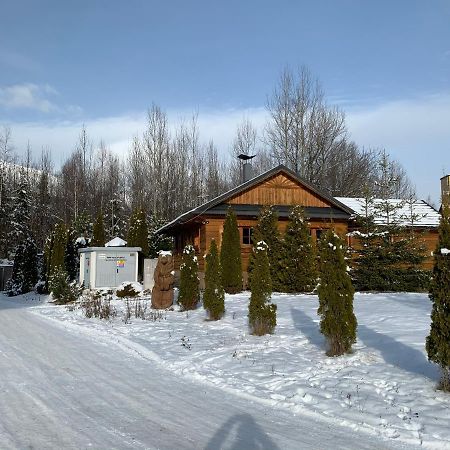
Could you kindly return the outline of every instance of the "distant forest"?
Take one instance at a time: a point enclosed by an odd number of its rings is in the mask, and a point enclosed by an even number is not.
[[[89,130],[82,128],[73,151],[60,168],[55,168],[49,150],[43,150],[39,156],[32,154],[30,147],[25,151],[25,157],[18,158],[13,131],[5,125],[0,131],[0,258],[11,256],[23,233],[23,227],[30,229],[39,249],[43,249],[46,238],[56,223],[62,223],[75,229],[76,233],[89,238],[95,218],[102,213],[107,237],[126,237],[129,218],[135,209],[144,209],[153,228],[241,183],[240,166],[236,156],[242,153],[258,155],[253,161],[255,175],[282,163],[298,173],[303,179],[335,196],[363,196],[369,188],[373,195],[384,198],[411,196],[411,185],[403,168],[385,150],[361,148],[350,137],[346,124],[344,111],[327,103],[319,81],[304,67],[295,72],[285,68],[267,101],[268,121],[260,133],[247,118],[237,128],[229,156],[220,154],[212,140],[200,139],[196,115],[172,131],[167,113],[157,105],[152,105],[148,111],[147,127],[141,136],[135,136],[127,155],[115,155],[103,142],[95,143],[89,138]]]

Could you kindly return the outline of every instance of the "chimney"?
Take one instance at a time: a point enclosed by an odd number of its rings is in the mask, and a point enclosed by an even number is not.
[[[257,155],[251,155],[242,154],[238,155],[238,159],[240,159],[241,163],[241,177],[242,183],[244,183],[248,181],[254,177],[253,171],[253,167],[250,161]]]
[[[447,175],[441,178],[441,190],[442,204],[445,204],[450,205],[450,175]]]

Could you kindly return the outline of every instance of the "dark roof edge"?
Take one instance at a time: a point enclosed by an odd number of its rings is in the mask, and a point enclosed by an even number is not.
[[[187,218],[186,222],[196,216],[199,216],[203,214],[209,209],[223,202],[229,198],[256,185],[265,179],[270,177],[280,172],[285,172],[296,181],[306,187],[313,192],[317,194],[335,206],[350,214],[354,214],[353,210],[323,191],[314,187],[308,182],[299,177],[296,173],[284,165],[281,164],[249,180],[205,203],[193,209],[182,214],[156,231],[156,233],[161,233],[174,225],[183,223],[182,219]]]

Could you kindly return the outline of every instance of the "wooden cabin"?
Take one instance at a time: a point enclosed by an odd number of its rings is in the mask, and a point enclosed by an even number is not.
[[[211,240],[215,239],[220,249],[225,215],[231,205],[237,216],[241,245],[242,265],[244,285],[246,287],[248,262],[252,246],[251,236],[252,228],[256,225],[261,207],[270,204],[279,215],[278,227],[281,232],[285,230],[292,205],[302,205],[309,224],[313,240],[317,240],[325,229],[332,228],[341,236],[346,239],[348,245],[357,248],[359,244],[356,231],[355,214],[359,214],[361,206],[361,199],[353,198],[335,198],[311,185],[285,166],[279,166],[249,180],[235,188],[196,208],[183,214],[161,228],[159,232],[174,236],[174,256],[176,277],[178,277],[183,248],[189,243],[193,245],[196,251],[199,263],[200,286],[204,287],[204,256],[208,251]],[[437,229],[440,216],[439,212],[423,201],[417,201],[414,206],[414,212],[420,219],[413,224],[414,232],[420,236],[427,248],[427,258],[423,267],[431,269],[433,262],[432,255],[437,243],[438,235]],[[382,223],[383,218],[376,218],[376,223]],[[401,202],[397,198],[392,202]]]
[[[242,263],[244,286],[246,286],[248,261],[252,246],[251,238],[252,228],[256,225],[261,207],[265,205],[271,205],[278,214],[279,220],[279,229],[283,232],[286,227],[290,210],[293,205],[301,205],[309,222],[313,240],[317,239],[324,230],[332,228],[343,237],[347,234],[350,217],[354,212],[344,204],[301,179],[292,171],[285,166],[281,165],[246,182],[216,198],[194,209],[183,214],[163,227],[158,231],[174,237],[174,246],[175,269],[178,274],[183,247],[189,243],[193,244],[198,257],[201,288],[204,283],[204,256],[208,251],[211,240],[215,239],[220,248],[225,216],[229,206],[233,208],[237,216],[241,245]]]

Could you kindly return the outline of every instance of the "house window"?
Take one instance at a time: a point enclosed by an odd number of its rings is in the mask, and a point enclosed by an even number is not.
[[[252,244],[252,240],[253,228],[249,227],[243,227],[242,230],[242,243],[245,245],[250,245]]]
[[[323,230],[317,229],[316,232],[316,239],[318,242],[321,238]]]

